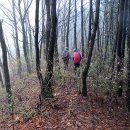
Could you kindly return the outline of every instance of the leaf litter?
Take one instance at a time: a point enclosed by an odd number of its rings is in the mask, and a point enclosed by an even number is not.
[[[20,115],[15,115],[15,119],[17,123],[15,125],[15,129],[18,130],[130,130],[130,113],[128,113],[126,107],[122,104],[120,104],[125,102],[125,99],[118,104],[111,103],[107,102],[106,104],[100,104],[97,99],[96,95],[93,90],[89,89],[88,97],[83,97],[79,94],[74,85],[75,80],[71,79],[66,79],[65,81],[61,81],[59,88],[54,94],[54,98],[52,102],[45,105],[47,101],[48,100],[43,100],[43,104],[41,107],[40,114],[37,115],[37,114],[29,118],[30,119],[25,121]],[[36,102],[36,95],[38,96],[39,92],[38,88],[36,84],[33,85],[35,91],[33,93],[26,89],[26,94],[31,100],[26,101],[27,108],[31,108],[28,110],[33,111],[33,107]],[[8,125],[7,129],[12,130],[11,125],[10,127],[7,121],[6,123],[6,128]],[[1,125],[1,128],[4,128],[5,126]],[[103,93],[99,93],[100,96]]]

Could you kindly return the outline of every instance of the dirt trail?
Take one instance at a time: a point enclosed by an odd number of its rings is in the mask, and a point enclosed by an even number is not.
[[[107,108],[103,108],[96,104],[96,101],[94,104],[93,98],[85,98],[78,94],[78,90],[77,92],[75,85],[74,87],[75,82],[76,81],[70,78],[63,81],[61,82],[60,87],[56,93],[53,95],[55,95],[53,100],[55,100],[55,101],[47,105],[43,105],[41,110],[41,114],[24,123],[17,124],[16,129],[19,130],[120,130],[118,129],[125,130],[130,130],[130,127],[127,126],[130,125],[130,114],[124,112],[126,111],[121,108],[121,107],[114,109],[114,106],[109,112]],[[115,129],[110,129],[110,128],[114,128]]]

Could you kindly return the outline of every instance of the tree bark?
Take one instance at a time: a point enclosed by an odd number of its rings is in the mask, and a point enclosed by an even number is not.
[[[127,28],[128,26],[127,31],[128,29],[127,34],[127,40],[128,44],[127,42],[128,49],[128,53],[127,66],[127,105],[129,113],[130,111],[130,1],[128,0],[128,19]]]
[[[69,33],[70,29],[69,31],[70,19],[70,10],[71,4],[71,0],[69,0],[69,4],[68,15],[67,27],[66,40],[66,46],[69,50]]]
[[[40,57],[39,44],[38,40],[39,28],[39,0],[36,0],[36,4],[35,17],[35,44],[36,58],[36,67],[37,75],[41,89],[41,91],[42,95],[44,91],[45,93],[45,88],[43,86],[43,79],[41,71],[40,62]]]
[[[25,42],[27,42],[25,29],[24,22],[24,18],[25,20],[24,16],[22,16],[21,8],[20,5],[20,1],[18,1],[18,5],[20,18],[22,28],[23,38],[23,47],[24,55],[27,67],[27,71],[30,73],[31,73],[31,69],[29,61],[27,49],[27,44],[26,46],[27,43]],[[26,12],[25,11],[25,13],[26,13]]]
[[[115,73],[114,69],[115,65],[116,53],[117,49],[117,45],[118,33],[118,29],[119,25],[118,21],[119,9],[119,5],[118,7],[117,11],[118,10],[116,15],[114,16],[116,16],[115,21],[115,23],[117,23],[115,27],[116,28],[112,30],[115,31],[112,33],[116,32],[114,33],[117,35],[113,36],[114,40],[114,43],[112,49],[112,56],[111,65],[112,63],[111,69],[111,73],[112,71],[111,76],[111,81],[113,78]],[[113,5],[114,5],[114,4],[113,3]],[[114,28],[114,25],[113,26]]]
[[[97,49],[99,56],[100,54],[100,47],[101,49],[100,42],[100,29],[98,25],[97,32]]]
[[[32,31],[30,21],[28,17],[28,25],[29,23],[28,27],[29,39],[29,49],[31,61],[33,57],[32,58],[33,54],[33,42],[32,37],[33,39],[32,35]]]
[[[5,43],[3,31],[2,26],[2,21],[0,21],[0,40],[2,51],[2,53],[3,57],[2,55],[3,61],[3,67],[4,73],[5,83],[6,91],[8,95],[8,101],[10,104],[10,98],[12,95],[10,81],[9,71],[8,66],[7,51],[6,44]]]
[[[122,46],[122,53],[121,51],[122,55],[122,64],[124,64],[125,50],[126,34],[126,29],[127,19],[126,21],[127,15],[127,10],[128,0],[124,0],[124,8],[123,21],[123,26],[122,39],[121,48]],[[122,65],[122,67],[123,67],[123,66]]]
[[[88,37],[88,41],[87,45],[88,43],[87,47],[89,48],[89,45],[90,41],[89,43],[91,36],[91,26],[92,22],[91,24],[92,18],[92,12],[93,14],[92,9],[92,0],[90,0],[89,7],[89,28]]]
[[[48,58],[48,53],[49,45],[50,37],[51,27],[51,23],[50,10],[50,0],[45,0],[46,9],[47,15],[46,28],[46,62]]]
[[[90,44],[89,49],[88,58],[84,69],[82,73],[82,94],[83,96],[87,96],[87,91],[86,78],[88,77],[88,73],[90,65],[92,54],[94,45],[94,41],[96,36],[96,33],[99,22],[99,12],[100,4],[100,0],[96,0],[96,9],[95,20],[93,29],[92,34],[91,36],[89,46]]]
[[[122,44],[122,39],[123,25],[123,20],[124,6],[124,0],[120,0],[119,16],[119,26],[118,30],[119,28],[118,32],[117,47],[117,84],[118,88],[117,92],[118,96],[122,96],[123,82],[123,78],[122,63],[122,47],[121,42]]]
[[[4,84],[1,71],[0,72],[0,77],[1,87],[4,88]]]
[[[52,88],[52,84],[53,68],[53,63],[54,53],[54,49],[56,41],[56,32],[57,24],[56,9],[56,0],[52,0],[54,1],[51,1],[51,30],[50,39],[50,43],[48,43],[49,46],[48,51],[48,55],[47,64],[45,77],[42,83],[41,92],[42,99],[43,98],[52,98],[53,96]]]
[[[84,19],[83,16],[84,18],[83,13],[83,0],[81,0],[81,39],[82,53],[82,57],[84,57]]]
[[[77,42],[76,31],[77,19],[77,4],[76,0],[75,1],[75,14],[74,27],[74,48],[78,49],[77,48]]]
[[[42,15],[42,32],[41,45],[41,56],[39,57],[43,57],[43,60],[47,59],[46,58],[46,47],[45,49],[46,45],[45,34],[45,23],[44,25],[45,21],[45,5],[44,0],[42,0],[42,9],[41,7]],[[43,53],[42,54],[42,52],[43,52]]]
[[[15,10],[15,5],[14,0],[12,0],[12,5],[13,13],[14,25],[15,35],[15,39],[14,37],[15,41],[14,40],[15,44],[16,52],[17,66],[17,74],[20,75],[21,75],[22,70],[21,59],[19,46],[18,39],[18,35],[17,24]]]

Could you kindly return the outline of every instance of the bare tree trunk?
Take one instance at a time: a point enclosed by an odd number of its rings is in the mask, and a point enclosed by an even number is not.
[[[48,52],[49,46],[50,36],[51,28],[51,24],[50,11],[50,0],[45,0],[46,8],[47,15],[46,28],[46,62],[48,58]]]
[[[12,0],[13,16],[14,22],[15,38],[13,39],[15,39],[14,43],[15,42],[16,53],[17,65],[17,70],[18,68],[17,73],[19,75],[21,75],[22,70],[21,61],[20,51],[19,46],[18,39],[18,35],[17,24],[15,10],[15,5],[14,0]]]
[[[0,57],[0,63],[1,75],[3,83],[4,87],[5,85],[4,74],[4,70],[3,65]]]
[[[58,20],[57,18],[57,23],[56,36],[56,41],[54,49],[54,62],[56,66],[58,65],[59,61],[58,46],[57,41],[59,32],[58,34]]]
[[[25,28],[24,23],[24,19],[26,18],[22,17],[21,7],[20,6],[20,1],[18,1],[18,5],[20,17],[21,24],[22,28],[23,38],[23,47],[24,55],[27,67],[27,71],[30,73],[31,73],[31,69],[29,61],[27,49],[27,44],[26,46],[27,42]]]
[[[114,19],[113,15],[114,7],[113,9],[114,3],[115,0],[112,0],[109,8],[110,8],[111,12],[110,10],[110,19],[109,24],[110,28],[110,32],[109,35],[110,33],[109,39],[110,37],[109,41],[110,39],[110,48],[112,52],[112,50],[113,44],[112,44],[114,41],[114,29],[113,31],[114,23]],[[112,36],[112,34],[113,34],[113,35]],[[111,52],[111,54],[112,54],[112,53]]]
[[[99,20],[99,12],[100,4],[100,0],[96,0],[96,10],[95,19],[92,35],[91,36],[89,46],[90,44],[89,49],[88,58],[84,69],[82,73],[82,86],[83,84],[82,89],[82,94],[83,96],[87,96],[87,91],[86,78],[88,77],[88,73],[90,65],[92,55],[94,44],[94,42],[96,35],[97,28],[99,23],[98,24]]]
[[[67,28],[66,41],[66,46],[69,50],[69,33],[70,29],[69,31],[70,19],[70,10],[71,4],[71,0],[69,0],[69,4],[68,15]]]
[[[8,67],[7,55],[7,51],[5,42],[4,37],[2,26],[2,21],[0,21],[0,41],[2,50],[3,60],[3,67],[4,73],[5,83],[6,91],[8,95],[8,101],[10,104],[10,98],[12,95],[10,81],[10,79]]]
[[[127,31],[128,29],[127,33],[127,37],[128,45],[127,43],[128,47],[128,53],[127,66],[127,105],[129,113],[130,111],[130,1],[128,0],[128,21],[127,28],[128,26]]]
[[[43,98],[51,98],[53,97],[52,86],[53,70],[53,63],[54,49],[56,41],[56,32],[57,24],[56,9],[56,0],[52,0],[54,1],[51,1],[51,30],[50,39],[50,43],[47,44],[49,44],[48,55],[47,64],[46,73],[43,83],[43,89],[41,90],[41,94]]]
[[[26,40],[26,47],[28,58],[29,59],[30,59],[30,55],[29,44],[29,33],[28,29],[29,25],[29,12],[30,11],[26,10],[29,6],[28,4],[29,4],[27,0],[23,0],[24,8],[24,13],[25,11],[24,15],[24,19],[23,17],[24,21],[25,32]],[[30,68],[31,68],[31,67],[30,66]]]
[[[55,45],[54,49],[55,47],[54,52],[54,61],[55,67],[59,66],[58,67],[60,70],[59,61],[59,56],[58,49],[58,45],[57,41],[59,36],[59,32],[60,28],[59,30],[60,26],[58,25],[60,25],[58,21],[60,13],[60,6],[61,2],[59,2],[57,9],[57,22],[56,35],[56,41]]]
[[[3,65],[1,61],[1,58],[0,60],[0,80],[2,88],[4,88],[5,87],[4,82],[4,74]]]
[[[122,32],[123,28],[123,20],[124,6],[124,0],[120,0],[119,16],[119,28],[118,32],[117,47],[117,81],[118,79],[117,84],[118,88],[117,92],[118,96],[122,96],[123,82],[123,78],[122,63],[122,44],[121,46],[122,40],[122,34],[123,30]]]
[[[39,44],[38,40],[39,26],[39,0],[36,0],[36,5],[35,20],[35,43],[36,57],[36,68],[37,74],[41,89],[41,92],[45,92],[45,88],[43,86],[43,79],[41,71],[40,63],[40,59]]]
[[[126,29],[127,19],[126,21],[127,16],[127,12],[128,0],[124,0],[124,8],[123,21],[123,26],[122,39],[122,45],[121,43],[122,49],[122,65],[123,63],[122,69],[124,65],[125,49],[126,35]]]
[[[92,9],[92,0],[90,0],[89,7],[89,26],[88,39],[87,47],[89,48],[89,43],[91,36],[91,27],[92,21],[91,23],[92,19],[92,12],[93,14]]]
[[[61,37],[62,41],[62,51],[64,51],[66,44],[65,46],[66,40],[66,34],[67,36],[66,31],[67,33],[66,28],[67,30],[66,25],[66,12],[65,14],[66,10],[66,7],[65,9],[67,0],[64,0],[63,13],[63,22],[61,31],[61,35],[62,39]]]
[[[77,19],[77,5],[76,7],[77,3],[76,0],[75,1],[75,15],[74,28],[74,48],[78,49],[77,48],[77,42],[76,31]]]
[[[82,53],[82,57],[84,57],[84,24],[83,11],[83,0],[81,0],[81,39]]]
[[[32,58],[33,53],[33,49],[32,46],[33,46],[32,33],[31,26],[29,18],[28,17],[28,22],[29,26],[28,27],[29,39],[29,49],[31,61],[33,57]]]
[[[106,0],[105,3],[105,8],[104,19],[105,25],[104,23],[105,28],[104,32],[105,30],[105,39],[104,40],[105,46],[104,50],[105,48],[104,57],[104,61],[107,61],[108,57],[107,56],[108,52],[107,54],[108,50],[109,40],[109,25],[108,21],[109,23],[108,18],[108,0]]]
[[[97,48],[99,56],[100,54],[100,47],[101,49],[100,42],[100,30],[98,25],[97,32]]]
[[[65,27],[65,23],[63,19],[63,24],[61,30],[61,42],[62,40],[61,51],[63,52],[65,48],[65,32],[66,28]]]
[[[41,53],[41,57],[43,57],[43,60],[46,59],[46,50],[45,46],[46,48],[45,41],[46,43],[45,36],[45,23],[44,25],[45,19],[45,3],[43,1],[45,0],[42,0],[42,10],[41,8],[42,14],[42,32],[41,45],[41,52],[44,52],[42,53]]]
[[[112,64],[111,68],[112,66],[111,71],[112,69],[111,73],[112,71],[111,76],[111,81],[113,78],[115,73],[114,69],[116,56],[117,46],[118,32],[118,25],[119,27],[118,22],[119,9],[119,5],[118,8],[117,14],[115,20],[116,18],[115,23],[117,23],[115,28],[116,29],[112,31],[115,31],[112,33],[116,32],[114,33],[117,35],[113,36],[114,40],[114,43],[112,49],[112,58],[111,63]]]
[[[4,84],[1,71],[0,72],[0,77],[1,87],[4,88]]]
[[[117,28],[117,32],[116,36],[113,47],[112,58],[112,62],[111,60],[112,66],[112,70],[111,73],[112,71],[111,77],[111,81],[113,79],[114,75],[114,69],[116,56],[116,51],[117,45],[118,31],[118,26]]]

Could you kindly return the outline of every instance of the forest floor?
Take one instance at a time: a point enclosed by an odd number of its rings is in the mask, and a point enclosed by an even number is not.
[[[26,120],[24,119],[14,112],[13,116],[8,114],[9,113],[4,114],[5,110],[1,111],[0,128],[0,130],[130,130],[130,113],[127,112],[127,109],[124,104],[125,100],[125,98],[121,98],[116,101],[111,99],[107,96],[106,98],[104,94],[97,90],[99,95],[95,94],[94,88],[93,90],[89,88],[88,93],[88,97],[82,97],[78,92],[76,88],[77,83],[78,83],[74,77],[68,77],[66,78],[57,80],[56,83],[58,87],[55,91],[53,99],[47,99],[42,101],[42,104],[41,109],[39,106],[39,114],[29,114],[35,112],[36,113],[34,106],[36,102],[36,96],[38,97],[39,92],[38,90],[37,83],[33,83],[32,79],[29,84],[30,87],[23,91],[24,95],[22,95],[23,97],[18,101],[23,102],[25,99],[26,101],[26,110],[28,107],[28,111],[26,111],[26,115],[28,112],[29,118]],[[22,103],[18,103],[17,107],[20,106],[22,107]],[[13,119],[13,123],[12,124],[11,119]],[[27,94],[28,96],[29,97],[25,98]],[[32,90],[34,91],[29,91]],[[104,96],[99,96],[102,95]]]

